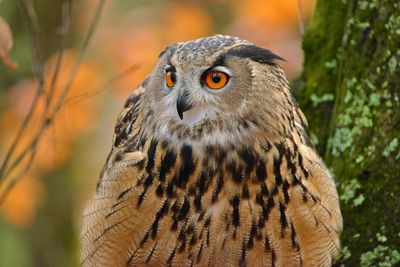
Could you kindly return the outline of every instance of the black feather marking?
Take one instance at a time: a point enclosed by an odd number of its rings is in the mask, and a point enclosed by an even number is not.
[[[206,227],[207,230],[206,243],[208,247],[210,244],[210,227]]]
[[[195,228],[195,226],[192,222],[191,224],[189,224],[186,230],[186,232],[188,235],[193,233]]]
[[[173,178],[172,180],[171,182],[169,182],[167,186],[166,192],[168,197],[171,197],[169,198],[173,197],[175,193],[174,188],[173,182],[172,182],[173,181],[175,180]]]
[[[285,156],[287,164],[288,167],[291,172],[291,173],[293,177],[296,175],[296,171],[297,171],[295,164],[293,164],[293,160],[292,162],[290,151],[288,151],[290,150],[286,151]]]
[[[185,227],[181,227],[181,229],[178,236],[178,240],[181,242],[181,246],[179,247],[178,254],[182,253],[184,250],[186,246],[186,232]]]
[[[280,60],[285,61],[284,59],[270,51],[271,50],[266,49],[253,45],[240,45],[233,48],[227,52],[227,55],[232,56],[234,56],[242,58],[248,58],[254,61],[265,64],[272,65],[277,65],[276,60]]]
[[[139,196],[137,202],[137,207],[141,207],[140,206],[142,203],[147,192],[148,188],[149,187],[145,187],[142,192]]]
[[[288,225],[287,219],[285,213],[286,207],[284,203],[280,202],[279,205],[280,216],[281,232],[281,237],[283,238],[285,234],[285,229]]]
[[[206,188],[207,176],[208,176],[205,171],[202,171],[198,180],[197,181],[197,188],[200,194],[203,194],[205,192]]]
[[[154,239],[156,237],[158,229],[159,222],[167,213],[169,209],[169,202],[167,198],[162,206],[158,212],[157,212],[153,222],[150,228],[151,230],[151,237]]]
[[[262,195],[263,196],[267,196],[269,195],[269,191],[265,182],[262,182],[260,185],[260,192]]]
[[[190,209],[190,204],[187,198],[185,197],[184,201],[181,206],[178,205],[178,201],[175,202],[171,209],[173,212],[174,213],[173,218],[173,222],[170,229],[174,231],[177,230],[178,223],[183,220],[187,219],[187,214],[189,213]]]
[[[192,235],[192,236],[189,242],[190,246],[192,246],[196,244],[198,240],[196,233],[194,232]]]
[[[129,192],[134,188],[132,187],[130,188],[129,188],[121,192],[117,198],[116,201],[119,201],[121,199]]]
[[[258,192],[256,196],[256,204],[260,205],[262,209],[262,212],[258,222],[258,226],[262,229],[265,225],[265,221],[267,221],[272,208],[275,206],[275,202],[273,196],[269,197],[267,201],[265,201],[261,194],[261,192]]]
[[[305,168],[303,163],[303,159],[301,153],[298,153],[298,162],[302,171],[306,178],[308,178],[309,174],[307,170]]]
[[[266,220],[267,220],[270,212],[275,205],[275,202],[273,197],[269,197],[267,201],[267,203],[265,208],[265,210],[263,206],[263,215],[264,215]]]
[[[179,221],[186,219],[187,216],[190,210],[190,205],[188,199],[185,197],[184,201],[180,210],[178,218]]]
[[[265,224],[265,220],[267,219],[268,215],[267,206],[261,194],[262,193],[257,193],[256,198],[256,204],[260,205],[262,209],[262,213],[261,214],[258,221],[258,227],[260,228],[264,228]]]
[[[196,194],[194,199],[193,201],[195,208],[196,212],[200,212],[202,209],[202,203],[201,205],[202,195],[200,194]]]
[[[146,171],[148,175],[144,181],[144,188],[141,194],[138,199],[137,204],[138,208],[140,206],[143,201],[149,187],[153,182],[154,177],[152,173],[155,161],[155,156],[157,145],[158,144],[157,140],[152,140],[149,148],[147,152],[147,157],[148,161],[146,167]]]
[[[118,207],[118,209],[114,209],[114,207],[111,212],[106,215],[105,218],[108,218],[122,209],[128,206],[129,205],[126,205]]]
[[[143,158],[143,159],[136,163],[135,162],[135,166],[138,170],[139,171],[143,170],[145,161],[145,158]]]
[[[201,256],[203,252],[204,246],[204,240],[201,244],[200,248],[197,255],[197,262],[195,263],[199,263],[201,259]]]
[[[147,157],[148,161],[147,163],[146,170],[149,175],[153,173],[152,172],[155,162],[155,158],[156,150],[158,142],[158,141],[153,139],[151,142],[150,146],[147,152]]]
[[[192,151],[192,147],[186,144],[185,143],[182,147],[181,151],[180,156],[182,160],[182,166],[180,170],[179,175],[175,182],[178,187],[183,188],[185,187],[189,177],[194,173],[196,165],[193,159]]]
[[[264,239],[264,246],[265,252],[271,251],[271,247],[268,235],[266,235]]]
[[[190,196],[195,196],[197,190],[196,189],[196,185],[194,184],[190,184],[188,189],[187,190],[187,195]]]
[[[275,250],[272,250],[271,259],[272,266],[270,267],[275,267],[276,258],[276,254]]]
[[[281,162],[280,158],[278,158],[274,157],[273,162],[273,169],[275,178],[275,182],[277,186],[278,186],[282,184],[282,178],[280,170]]]
[[[249,239],[247,244],[247,248],[250,249],[252,249],[254,247],[254,243],[253,239],[257,236],[257,225],[255,221],[253,219],[251,227],[249,234]]]
[[[226,165],[228,171],[232,174],[232,178],[234,182],[239,183],[243,182],[242,181],[242,179],[243,169],[241,165],[237,166],[235,162],[233,161],[230,162]]]
[[[231,204],[233,208],[232,215],[232,223],[234,227],[236,227],[240,225],[240,215],[239,211],[240,197],[237,195],[236,195],[231,199],[230,204]]]
[[[278,186],[275,184],[272,190],[272,196],[276,196],[279,192]]]
[[[212,203],[214,203],[218,200],[218,196],[222,189],[224,182],[223,177],[223,173],[220,173],[217,178],[217,184],[215,190],[212,195]]]
[[[239,262],[239,266],[246,266],[246,254],[247,256],[246,249],[246,244],[245,240],[242,241],[241,252],[241,257]]]
[[[186,239],[185,239],[181,241],[180,244],[178,251],[178,254],[182,253],[182,251],[183,253],[186,247]]]
[[[286,179],[283,183],[282,188],[282,192],[283,190],[285,204],[288,204],[290,199],[289,196],[289,191],[288,193],[290,185]]]
[[[147,138],[147,135],[146,137],[142,131],[138,140],[138,144],[135,149],[136,150],[142,150],[142,149],[144,146],[146,142]]]
[[[245,183],[242,188],[242,198],[245,199],[249,199],[250,195],[248,185]]]
[[[162,197],[164,193],[164,185],[161,183],[160,183],[157,188],[155,192],[157,197]]]
[[[130,266],[137,252],[140,248],[141,247],[137,247],[136,249],[129,258],[126,263],[126,266]]]
[[[146,189],[153,183],[154,177],[152,174],[149,174],[144,181],[144,182],[143,184]]]
[[[266,167],[266,163],[262,160],[260,160],[257,165],[256,170],[256,174],[258,181],[265,181],[267,177]]]
[[[175,247],[168,258],[167,262],[168,266],[172,266],[172,263],[176,253],[176,247]]]
[[[174,151],[170,149],[168,149],[165,154],[161,162],[159,172],[159,178],[161,181],[165,181],[166,175],[172,168],[175,165],[176,161],[176,157],[177,157]]]
[[[140,242],[139,246],[142,247],[143,247],[143,246],[147,241],[149,237],[150,233],[149,235],[149,232],[146,232],[146,233]]]
[[[155,243],[146,260],[146,263],[149,263],[153,255],[157,245],[157,242],[155,242]]]
[[[219,66],[225,66],[225,55],[221,55],[213,62],[214,63],[210,65],[213,66],[210,68],[213,68]]]
[[[260,205],[262,207],[264,204],[264,200],[261,194],[262,193],[257,193],[256,196],[256,204]]]
[[[291,235],[291,239],[292,247],[295,249],[299,250],[299,244],[298,244],[296,231],[292,222],[290,223]]]
[[[253,153],[250,152],[249,149],[242,149],[239,154],[242,159],[245,163],[246,164],[245,171],[246,175],[249,175],[250,173],[253,169],[255,165],[255,161],[256,159]]]

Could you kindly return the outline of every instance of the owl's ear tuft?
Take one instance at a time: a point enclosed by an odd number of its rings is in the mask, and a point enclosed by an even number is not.
[[[286,60],[270,51],[270,50],[266,49],[253,45],[239,45],[229,50],[226,55],[239,57],[242,58],[247,58],[260,63],[265,64],[271,65],[275,65],[277,64],[276,60],[279,60],[286,61]]]
[[[162,51],[160,52],[159,57],[160,58],[167,52],[170,50],[174,50],[176,48],[177,44],[175,43],[173,44],[172,44],[168,46]]]
[[[162,51],[160,53],[158,57],[161,58],[166,52],[169,48],[169,46],[167,47]]]

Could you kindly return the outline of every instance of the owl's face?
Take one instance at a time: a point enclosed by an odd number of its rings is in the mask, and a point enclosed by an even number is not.
[[[258,47],[246,41],[234,37],[218,35],[189,42],[174,44],[161,53],[159,62],[155,69],[145,82],[147,103],[151,103],[146,107],[151,110],[155,123],[159,122],[161,126],[152,128],[162,130],[163,134],[171,134],[177,129],[182,129],[189,135],[194,133],[199,134],[206,128],[210,131],[224,128],[228,124],[235,129],[242,127],[244,122],[248,126],[250,121],[254,121],[256,111],[262,111],[267,103],[260,100],[269,96],[274,98],[274,93],[266,90],[272,84],[279,91],[283,85],[277,85],[275,80],[281,79],[276,77],[276,73],[284,76],[279,67],[274,60],[281,58],[267,50]],[[286,82],[286,78],[282,77],[282,81]],[[270,85],[266,84],[271,79]]]

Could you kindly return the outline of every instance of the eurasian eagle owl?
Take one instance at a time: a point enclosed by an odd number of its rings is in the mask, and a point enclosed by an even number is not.
[[[131,95],[117,121],[112,148],[99,179],[96,193],[85,213],[81,239],[82,247],[81,261],[83,266],[329,266],[340,253],[339,235],[342,229],[342,220],[337,193],[333,179],[310,143],[307,133],[307,122],[289,89],[287,78],[277,63],[281,58],[270,51],[235,37],[217,35],[192,41],[173,44],[160,54],[159,62],[154,70]]]

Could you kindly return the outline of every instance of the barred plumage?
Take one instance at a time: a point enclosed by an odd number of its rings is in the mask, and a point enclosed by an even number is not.
[[[155,70],[130,97],[117,121],[112,149],[98,181],[96,194],[85,211],[81,238],[82,248],[81,259],[84,266],[330,266],[340,251],[339,236],[342,229],[342,220],[334,181],[311,145],[308,137],[306,120],[289,90],[287,79],[277,62],[280,58],[269,51],[237,38],[218,35],[170,46],[162,54]],[[229,83],[219,92],[212,92],[205,89],[202,78],[209,69],[228,72],[230,78]],[[173,66],[176,72],[176,86],[170,90],[164,86],[166,66]],[[183,113],[179,102],[183,96],[185,104]]]

